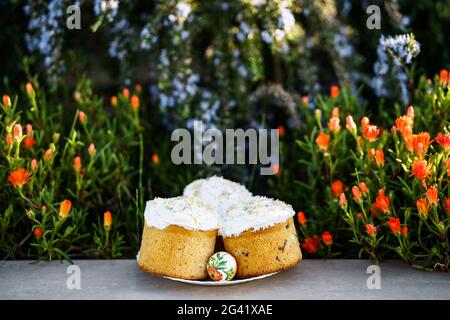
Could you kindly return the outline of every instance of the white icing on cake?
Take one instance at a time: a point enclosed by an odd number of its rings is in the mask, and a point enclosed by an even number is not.
[[[205,231],[214,230],[219,228],[219,220],[217,214],[207,205],[197,199],[191,197],[181,196],[180,197],[170,198],[156,198],[147,202],[144,214],[147,225],[161,230],[164,229],[170,225],[176,225],[191,230],[198,230]]]
[[[243,185],[223,178],[223,177],[214,176],[209,178],[196,180],[185,187],[183,193],[185,196],[189,196],[197,198],[204,203],[208,205],[215,210],[219,215],[220,218],[225,214],[228,209],[237,204],[248,200],[252,197],[252,193],[247,190]]]
[[[252,230],[256,231],[270,227],[283,222],[292,217],[295,213],[292,206],[281,201],[259,196],[254,196],[248,201],[240,203],[228,210],[225,215],[222,216],[221,227],[219,233],[224,237],[231,237],[240,235],[243,232],[247,230]]]

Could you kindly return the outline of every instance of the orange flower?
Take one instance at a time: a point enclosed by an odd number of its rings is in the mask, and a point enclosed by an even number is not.
[[[23,145],[25,149],[32,149],[36,143],[36,140],[31,135],[27,135],[23,141]]]
[[[327,246],[331,246],[333,242],[332,236],[331,236],[330,232],[326,231],[325,230],[322,234],[322,239],[323,243]]]
[[[31,163],[30,164],[31,169],[34,171],[37,169],[38,163],[36,159],[32,159]]]
[[[369,190],[365,182],[360,182],[358,186],[359,186],[359,188],[363,195],[364,194],[365,194],[369,192]]]
[[[404,236],[406,236],[408,233],[408,228],[407,226],[403,226],[401,230],[401,234]]]
[[[139,109],[140,103],[139,97],[136,95],[132,95],[131,98],[131,105],[132,109],[136,110]]]
[[[285,127],[281,125],[279,125],[278,128],[277,127],[279,137],[284,137],[286,132]]]
[[[389,228],[390,228],[393,233],[397,235],[400,234],[400,220],[399,218],[395,218],[391,217],[387,223]]]
[[[412,153],[414,152],[414,144],[413,146],[414,141],[414,137],[411,133],[411,135],[404,139],[405,141],[406,146],[409,152]]]
[[[40,227],[36,227],[33,232],[36,238],[39,239],[42,237],[43,233],[42,229]]]
[[[357,130],[356,124],[353,119],[351,115],[348,115],[346,118],[346,127],[349,132],[356,134]]]
[[[33,97],[35,94],[35,92],[33,86],[29,81],[26,85],[26,92],[29,97]]]
[[[377,140],[380,133],[380,131],[377,126],[373,125],[367,125],[363,130],[363,134],[364,138],[370,142],[374,142]]]
[[[127,99],[129,98],[130,92],[128,88],[124,88],[122,91],[122,95]]]
[[[344,185],[342,181],[338,180],[334,181],[333,181],[331,185],[331,192],[333,196],[338,197],[344,192]]]
[[[65,219],[68,215],[70,213],[71,207],[72,205],[70,200],[66,199],[63,201],[62,201],[60,205],[59,216],[60,219]]]
[[[390,212],[390,201],[389,197],[385,195],[385,193],[383,189],[380,189],[376,198],[376,200],[374,204],[374,208],[381,212],[385,214],[389,214]]]
[[[362,195],[360,189],[359,190],[358,186],[353,186],[352,188],[352,192],[354,200],[357,202],[361,202],[362,198]]]
[[[9,96],[7,95],[3,95],[2,100],[3,104],[6,109],[10,107],[11,107],[11,100]]]
[[[446,208],[447,210],[447,214],[449,214],[450,216],[450,198],[446,198],[445,203]]]
[[[361,127],[363,131],[370,125],[370,119],[368,117],[364,116],[363,116],[360,121]]]
[[[423,156],[426,152],[429,146],[430,142],[430,136],[428,132],[421,132],[421,133],[414,135],[413,136],[413,146],[414,150],[419,157],[423,157]]]
[[[79,156],[76,156],[73,161],[73,167],[77,172],[80,171],[82,166],[81,159]]]
[[[10,172],[8,176],[8,180],[13,186],[13,187],[21,189],[31,178],[31,174],[25,169],[21,168],[14,171]]]
[[[44,154],[44,160],[48,161],[51,160],[51,159],[53,155],[53,152],[50,148],[46,150]]]
[[[426,196],[430,205],[437,205],[438,201],[438,189],[434,186],[430,186],[426,193]]]
[[[441,69],[439,75],[440,84],[443,86],[447,85],[448,83],[449,74],[448,70],[444,69]]]
[[[375,152],[375,160],[378,167],[379,167],[383,166],[385,161],[384,158],[384,153],[382,149],[377,149]]]
[[[330,139],[330,135],[323,132],[320,132],[316,138],[315,141],[319,148],[324,151],[328,150]]]
[[[316,235],[312,237],[305,238],[304,241],[301,246],[304,249],[309,253],[311,254],[316,253],[320,245],[320,237]]]
[[[340,119],[337,117],[331,117],[328,122],[328,127],[331,132],[335,134],[339,132],[341,128],[340,123]]]
[[[337,97],[338,96],[340,92],[340,88],[336,85],[332,85],[330,88],[330,97],[333,98]]]
[[[112,222],[112,215],[110,211],[109,210],[104,213],[104,229],[107,231],[111,230]]]
[[[444,134],[438,133],[438,134],[435,139],[438,144],[445,150],[443,151],[449,151],[450,149],[450,134]]]
[[[404,139],[408,139],[412,134],[412,127],[413,123],[411,118],[407,116],[400,116],[402,117],[398,117],[395,122],[395,125],[398,130],[402,135]]]
[[[117,96],[112,96],[111,99],[111,104],[114,108],[115,107],[118,105],[118,100]]]
[[[87,120],[87,116],[86,116],[85,112],[81,111],[79,111],[78,116],[80,122],[83,123]]]
[[[377,232],[377,228],[371,223],[365,225],[366,231],[369,236],[375,237]]]
[[[416,204],[417,208],[420,216],[422,217],[426,217],[428,214],[430,208],[428,202],[426,198],[422,198],[418,200],[417,199]]]
[[[343,208],[345,208],[347,204],[347,199],[345,193],[341,193],[339,201],[340,206]]]
[[[428,164],[426,160],[415,160],[412,167],[412,174],[420,180],[423,181],[431,174],[433,168],[431,164]]]
[[[300,224],[302,225],[306,225],[307,221],[306,217],[304,213],[305,212],[299,211],[297,214],[297,218]]]

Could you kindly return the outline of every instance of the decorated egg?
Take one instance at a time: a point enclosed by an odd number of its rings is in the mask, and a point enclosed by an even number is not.
[[[237,266],[236,261],[232,255],[226,252],[220,251],[211,256],[208,261],[207,266],[207,272],[210,278],[214,281],[227,281],[232,280],[235,275],[237,270]]]

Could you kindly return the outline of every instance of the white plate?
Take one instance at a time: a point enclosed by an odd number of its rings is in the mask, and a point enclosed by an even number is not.
[[[279,273],[277,272],[273,273],[249,278],[241,279],[236,279],[229,281],[223,281],[201,280],[189,280],[176,278],[168,277],[162,277],[164,278],[179,282],[181,282],[195,285],[206,286],[220,286],[235,285],[253,281],[269,277],[273,275]]]

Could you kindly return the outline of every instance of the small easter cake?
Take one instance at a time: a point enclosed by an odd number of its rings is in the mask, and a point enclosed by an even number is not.
[[[255,196],[248,201],[239,204],[229,209],[223,217],[221,222],[220,233],[223,238],[225,250],[235,258],[237,263],[237,271],[236,276],[240,278],[246,278],[276,272],[287,269],[299,263],[302,257],[293,217],[295,213],[291,206],[281,201],[259,196]]]
[[[154,274],[176,278],[195,280],[205,279],[208,275],[206,267],[209,259],[213,254],[219,226],[219,221],[216,213],[207,205],[192,197],[182,196],[168,199],[158,198],[147,202],[144,215],[145,221],[138,261],[138,266],[143,270]]]

